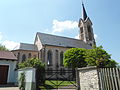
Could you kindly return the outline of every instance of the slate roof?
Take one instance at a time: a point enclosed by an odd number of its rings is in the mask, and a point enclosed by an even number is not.
[[[50,45],[57,46],[68,47],[73,48],[71,47],[75,48],[79,48],[92,49],[92,47],[84,42],[80,40],[71,38],[58,36],[49,34],[42,33],[38,32],[37,34],[40,39],[41,43],[44,45]]]
[[[0,51],[0,60],[5,60],[3,59],[8,60],[17,60],[17,59],[12,52],[8,51]]]
[[[29,50],[34,51],[38,51],[38,49],[36,45],[32,44],[20,43],[20,45],[16,48],[13,50]]]

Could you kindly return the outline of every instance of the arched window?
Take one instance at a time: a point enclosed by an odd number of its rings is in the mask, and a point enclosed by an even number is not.
[[[22,56],[22,61],[23,63],[26,59],[26,55],[24,53]]]
[[[28,58],[31,58],[31,53],[29,53],[28,56]]]
[[[52,51],[49,50],[47,53],[47,61],[48,59],[47,63],[48,65],[52,65]]]
[[[20,53],[18,53],[17,58],[19,62],[20,57]]]
[[[56,61],[58,61],[58,49],[57,51],[56,49],[55,54]]]
[[[83,27],[80,28],[81,34],[83,33]]]
[[[91,42],[89,45],[92,46]]]
[[[60,55],[60,65],[63,66],[63,52],[61,52]]]

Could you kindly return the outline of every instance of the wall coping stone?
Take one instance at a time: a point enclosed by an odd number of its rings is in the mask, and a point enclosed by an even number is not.
[[[18,69],[18,71],[25,70],[34,69],[36,68],[31,67],[28,67],[24,68]]]
[[[89,66],[89,67],[77,68],[78,71],[86,70],[93,69],[97,69],[99,67],[95,66]]]

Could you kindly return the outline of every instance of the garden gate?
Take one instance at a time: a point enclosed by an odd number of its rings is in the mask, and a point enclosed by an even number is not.
[[[37,85],[38,88],[40,88],[40,90],[44,90],[47,89],[45,90],[58,89],[65,89],[63,90],[68,89],[70,90],[71,88],[72,90],[77,88],[76,81],[76,77],[75,70],[46,70],[43,72],[38,72],[41,73],[44,74],[41,76],[45,76],[45,78],[43,77],[40,83],[40,84]],[[37,71],[37,75],[36,73],[37,77],[41,78],[39,76],[40,74],[39,75]]]

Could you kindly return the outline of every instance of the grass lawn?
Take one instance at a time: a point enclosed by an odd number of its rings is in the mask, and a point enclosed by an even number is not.
[[[40,88],[43,88],[43,90],[50,90],[54,88],[58,88],[58,87],[60,88],[60,87],[64,87],[69,85],[72,85],[75,84],[75,81],[60,81],[60,80],[59,81],[56,81],[56,80],[47,80],[45,81],[45,85],[44,86],[40,86]],[[42,89],[41,90],[42,90]]]

